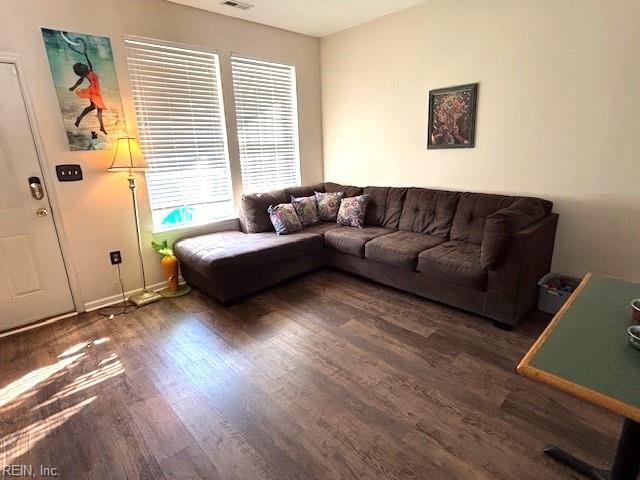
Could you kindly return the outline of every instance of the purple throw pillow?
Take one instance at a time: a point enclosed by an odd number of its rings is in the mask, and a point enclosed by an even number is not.
[[[269,216],[277,234],[282,235],[291,233],[302,230],[302,225],[292,204],[279,204],[275,206],[271,205],[268,209]]]

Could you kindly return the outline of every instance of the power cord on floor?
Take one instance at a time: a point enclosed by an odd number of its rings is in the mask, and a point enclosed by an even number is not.
[[[122,304],[102,308],[97,310],[97,314],[112,319],[116,316],[128,313],[135,311],[138,307],[132,304],[128,300],[127,301],[121,274],[120,264],[117,264],[118,274],[118,278],[121,289],[122,297]]]

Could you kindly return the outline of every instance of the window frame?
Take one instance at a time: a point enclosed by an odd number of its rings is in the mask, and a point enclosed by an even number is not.
[[[233,69],[233,58],[235,57],[241,60],[246,60],[285,67],[289,67],[292,71],[292,84],[291,95],[293,111],[295,115],[295,121],[293,124],[295,163],[295,184],[287,187],[279,187],[278,189],[302,186],[302,174],[301,176],[302,164],[300,146],[300,117],[298,95],[298,89],[297,66],[293,63],[280,60],[276,60],[254,55],[239,52],[233,50],[229,52],[229,63],[232,85],[234,114],[236,131],[235,133],[238,146],[238,161],[240,184],[239,188],[242,194],[261,193],[274,190],[273,188],[265,190],[253,190],[245,191],[244,182],[244,177],[242,173],[242,153],[239,129],[237,102]]]
[[[223,85],[222,62],[222,56],[218,50],[204,46],[164,40],[155,38],[126,34],[124,40],[127,64],[127,78],[129,82],[133,107],[135,118],[136,130],[140,132],[132,78],[135,74],[131,70],[129,63],[129,49],[130,42],[146,43],[172,49],[190,50],[215,56],[216,94],[218,102],[222,141],[226,174],[226,185],[229,196],[230,206],[228,214],[223,217],[201,222],[182,223],[175,225],[162,226],[155,223],[153,214],[154,210],[149,192],[149,185],[147,181],[147,198],[151,215],[152,225],[152,233],[163,233],[181,230],[187,230],[204,226],[220,224],[238,218],[237,211],[229,145],[227,118]],[[154,169],[150,165],[145,177]]]

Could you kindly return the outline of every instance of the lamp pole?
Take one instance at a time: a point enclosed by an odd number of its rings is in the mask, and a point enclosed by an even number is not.
[[[143,291],[139,294],[131,296],[129,300],[137,306],[142,306],[156,301],[160,299],[160,295],[154,292],[149,292],[147,288],[142,249],[139,218],[136,190],[137,190],[137,185],[135,177],[132,171],[129,171],[128,179],[128,183],[132,198],[136,231],[136,236],[140,270],[142,279]]]
[[[142,254],[142,250],[140,229],[138,209],[137,198],[136,192],[137,188],[136,180],[132,172],[130,172],[128,178],[129,188],[131,192],[133,205],[135,222],[137,243],[138,252],[139,258],[139,262],[142,279],[143,288],[143,292],[147,292],[147,287]]]
[[[123,172],[128,171],[128,185],[131,193],[134,215],[138,257],[143,289],[141,293],[132,295],[128,300],[136,306],[143,306],[161,299],[162,297],[155,292],[149,291],[147,286],[145,273],[140,229],[140,225],[137,198],[137,183],[133,172],[146,170],[148,167],[141,154],[137,139],[129,137],[118,138],[112,164],[107,171],[116,172]]]

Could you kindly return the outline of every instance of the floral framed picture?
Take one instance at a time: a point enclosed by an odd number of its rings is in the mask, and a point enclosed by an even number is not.
[[[429,103],[428,136],[427,149],[456,148],[473,148],[475,144],[476,112],[478,83],[438,89],[429,91]]]

